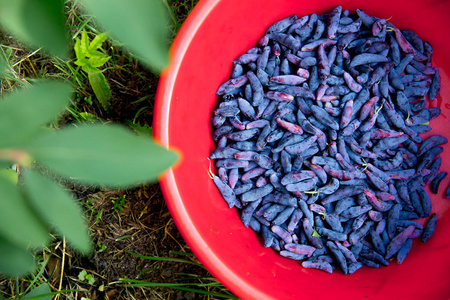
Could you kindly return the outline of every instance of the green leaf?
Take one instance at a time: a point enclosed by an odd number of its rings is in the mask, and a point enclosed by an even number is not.
[[[108,56],[103,56],[105,57],[91,57],[89,60],[89,65],[94,68],[97,68],[102,66],[112,57]]]
[[[51,291],[49,285],[45,283],[44,283],[33,289],[26,295],[22,298],[23,300],[32,299],[30,298],[36,299],[51,300],[52,298],[52,296],[47,294],[51,294]]]
[[[168,20],[165,8],[160,0],[136,0],[132,1],[114,0],[82,0],[88,9],[107,30],[117,39],[126,45],[129,50],[141,58],[141,60],[153,69],[158,71],[163,69],[168,63],[168,50],[169,46],[168,39]]]
[[[178,155],[155,143],[152,139],[139,136],[121,126],[113,124],[88,124],[75,127],[67,127],[53,134],[48,134],[35,140],[33,145],[30,145],[30,152],[36,160],[63,176],[69,177],[83,183],[121,187],[127,187],[141,183],[157,180],[158,176],[177,160]]]
[[[107,34],[106,33],[102,33],[102,34],[97,35],[91,42],[88,48],[89,52],[96,50],[97,50],[102,46],[103,42],[105,42],[107,38]]]
[[[86,224],[81,209],[77,206],[75,201],[69,192],[65,191],[60,185],[55,182],[32,170],[26,170],[23,174],[24,184],[24,188],[29,200],[30,204],[39,216],[60,234],[65,236],[70,245],[80,252],[87,253],[91,250],[91,240],[88,233]]]
[[[86,58],[81,48],[81,43],[80,39],[76,39],[74,46],[74,49],[76,57],[78,61],[82,61],[86,60]]]
[[[65,21],[63,13],[63,0],[13,0],[0,0],[0,23],[17,38],[34,47],[42,47],[47,51],[62,58],[67,58],[68,54],[67,43],[68,39],[66,34]]]
[[[6,169],[0,169],[0,177],[4,178],[10,181],[14,184],[17,184],[18,180],[18,176],[17,172],[11,169]]]
[[[72,88],[69,83],[58,82],[51,80],[42,80],[42,81],[29,87],[25,87],[13,92],[0,99],[0,132],[1,136],[0,143],[0,147],[15,147],[19,144],[23,143],[29,139],[46,124],[54,120],[58,113],[62,111],[70,99]]]
[[[75,64],[82,67],[82,68],[88,65],[88,60],[86,59],[79,59],[74,62],[74,64]]]
[[[89,46],[89,39],[86,30],[84,29],[82,33],[80,48],[82,52],[82,53],[86,54],[88,52]]]
[[[86,53],[86,56],[89,57],[97,58],[98,57],[106,57],[105,53],[103,53],[99,51],[88,51],[90,52]]]
[[[106,79],[102,73],[89,73],[88,76],[90,84],[98,100],[102,106],[105,110],[108,110],[109,106],[109,101],[111,97],[111,92],[110,87]]]
[[[84,281],[86,277],[87,273],[85,270],[83,270],[78,274],[78,278],[80,281]]]
[[[90,73],[101,73],[102,71],[97,68],[92,67],[89,65],[89,61],[87,59],[86,64],[87,65],[83,65],[82,68],[85,72],[89,74]]]
[[[49,240],[48,229],[31,208],[17,186],[8,180],[0,177],[0,235],[16,245],[24,247],[30,246],[35,247],[41,247]]]
[[[34,257],[27,251],[26,247],[20,247],[15,245],[11,243],[7,240],[0,236],[0,273],[9,277],[16,277],[23,276],[33,271],[35,264]]]
[[[95,282],[95,278],[91,275],[93,274],[88,274],[86,277],[86,278],[88,282],[88,284],[93,285]]]

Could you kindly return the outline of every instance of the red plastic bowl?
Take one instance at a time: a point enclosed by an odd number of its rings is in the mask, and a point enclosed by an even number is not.
[[[229,78],[232,62],[238,56],[255,45],[270,24],[293,13],[301,16],[312,13],[326,13],[339,4],[352,12],[358,7],[371,15],[385,18],[401,29],[412,29],[434,46],[434,62],[439,67],[442,81],[441,95],[436,104],[442,109],[442,115],[431,122],[433,133],[445,135],[450,139],[450,86],[449,82],[450,66],[450,1],[404,0],[400,1],[390,0],[366,1],[353,0],[333,1],[303,1],[281,0],[272,1],[250,0],[202,0],[195,8],[181,29],[171,49],[172,62],[161,78],[158,91],[154,120],[154,135],[165,147],[177,149],[183,154],[181,163],[161,177],[161,186],[174,220],[186,241],[200,260],[214,276],[239,297],[246,299],[450,299],[450,201],[443,198],[449,182],[450,176],[443,180],[438,197],[432,194],[433,212],[437,213],[439,220],[435,235],[425,244],[416,239],[410,253],[403,264],[399,265],[394,261],[387,267],[376,269],[365,267],[353,274],[345,276],[338,271],[332,274],[303,268],[296,262],[282,257],[272,250],[263,247],[258,236],[251,230],[243,227],[236,209],[229,209],[208,175],[209,162],[208,158],[214,146],[211,136],[210,120],[218,99],[215,93],[220,84]],[[450,171],[449,146],[444,146],[442,171]]]

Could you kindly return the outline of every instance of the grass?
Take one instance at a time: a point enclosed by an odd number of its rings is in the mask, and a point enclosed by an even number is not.
[[[38,266],[35,272],[24,278],[10,279],[0,278],[0,299],[19,299],[37,287],[48,285],[53,299],[119,299],[237,299],[201,265],[185,243],[171,218],[158,185],[154,184],[142,186],[127,190],[109,190],[76,185],[66,182],[67,189],[74,193],[85,213],[96,250],[90,256],[84,257],[74,252],[65,242],[63,237],[53,236],[51,245],[34,255]],[[2,94],[41,78],[67,79],[76,86],[76,95],[64,113],[50,125],[57,128],[73,122],[118,122],[128,126],[139,134],[151,136],[154,101],[158,77],[138,63],[134,57],[123,51],[117,41],[109,40],[104,43],[101,51],[112,58],[102,68],[112,90],[110,111],[106,111],[97,102],[86,73],[82,72],[73,59],[66,61],[47,57],[39,50],[28,50],[4,33],[0,33],[0,53],[5,59],[7,66],[0,88]],[[66,1],[67,25],[73,42],[85,29],[91,39],[101,33],[92,17],[83,13],[77,0]],[[172,40],[195,4],[197,0],[184,0],[178,1],[162,0],[171,19],[170,30]]]
[[[145,281],[145,280],[121,278],[120,281],[128,287],[155,288],[155,287],[164,288],[168,288],[180,290],[208,296],[213,298],[238,299],[232,294],[219,282],[213,276],[199,276],[195,274],[177,272],[178,274],[184,276],[173,282],[167,283],[153,282]],[[144,256],[129,252],[133,255],[144,259],[153,261],[176,262],[186,264],[191,264],[200,268],[204,268],[195,258],[192,253],[185,253],[174,251],[169,252],[173,254],[186,256],[190,259],[175,258],[171,257],[160,257]],[[138,278],[147,272],[155,270],[153,269],[149,269],[141,272],[138,276]]]

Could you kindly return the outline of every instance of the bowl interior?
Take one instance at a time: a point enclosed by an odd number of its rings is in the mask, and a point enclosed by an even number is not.
[[[352,13],[358,7],[370,15],[388,19],[399,28],[415,30],[422,39],[431,43],[434,49],[434,63],[440,70],[442,85],[441,94],[431,105],[441,107],[442,114],[431,122],[432,134],[440,134],[450,138],[450,57],[448,53],[450,46],[448,35],[450,31],[450,1],[390,1],[386,0],[370,1],[345,0],[339,1],[318,1],[202,0],[193,11],[178,35],[171,50],[172,63],[162,76],[159,86],[154,121],[154,136],[165,146],[178,149],[183,155],[181,163],[167,172],[160,182],[170,210],[177,225],[185,239],[202,263],[223,283],[238,296],[245,299],[320,299],[330,297],[337,299],[352,296],[356,299],[366,297],[374,299],[396,298],[403,299],[442,299],[450,297],[450,286],[447,279],[450,274],[449,236],[450,232],[450,201],[444,198],[450,177],[442,181],[438,196],[430,193],[433,203],[433,212],[437,213],[439,220],[435,235],[425,244],[415,240],[412,251],[401,266],[393,260],[389,266],[376,269],[366,267],[347,277],[336,271],[331,275],[320,271],[303,269],[297,262],[282,257],[272,250],[263,247],[258,236],[250,229],[246,229],[242,224],[236,209],[229,209],[208,175],[210,164],[208,158],[214,146],[211,136],[212,129],[210,119],[219,99],[215,93],[220,84],[229,78],[232,62],[238,56],[255,45],[270,24],[293,13],[301,16],[312,13],[326,13],[339,4]],[[443,161],[440,171],[450,171],[449,146],[445,145],[442,155]]]

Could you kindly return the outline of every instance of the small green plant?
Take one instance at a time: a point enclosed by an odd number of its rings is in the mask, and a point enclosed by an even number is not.
[[[98,248],[97,252],[99,253],[105,251],[107,248],[107,246],[102,244],[101,243],[97,241],[97,248]]]
[[[97,224],[101,218],[103,214],[103,210],[99,210],[96,216],[96,218],[94,224]]]
[[[126,197],[127,196],[123,195],[119,197],[111,197],[111,198],[113,205],[113,210],[118,214],[120,214],[126,206],[125,205]]]
[[[81,69],[88,74],[89,82],[99,102],[105,110],[109,110],[109,101],[111,97],[111,92],[109,84],[99,68],[103,66],[111,57],[98,50],[107,39],[107,35],[104,33],[98,35],[90,42],[86,30],[83,30],[81,39],[77,39],[74,46],[75,54],[77,59],[74,63],[78,66],[77,72],[81,66]]]
[[[86,270],[83,270],[78,274],[78,278],[80,281],[88,283],[89,285],[93,285],[95,283],[95,279],[93,275],[86,272]]]
[[[82,97],[81,95],[77,94],[76,99],[77,102],[79,102],[83,101],[91,105],[93,105],[92,96],[90,95],[86,97]]]

